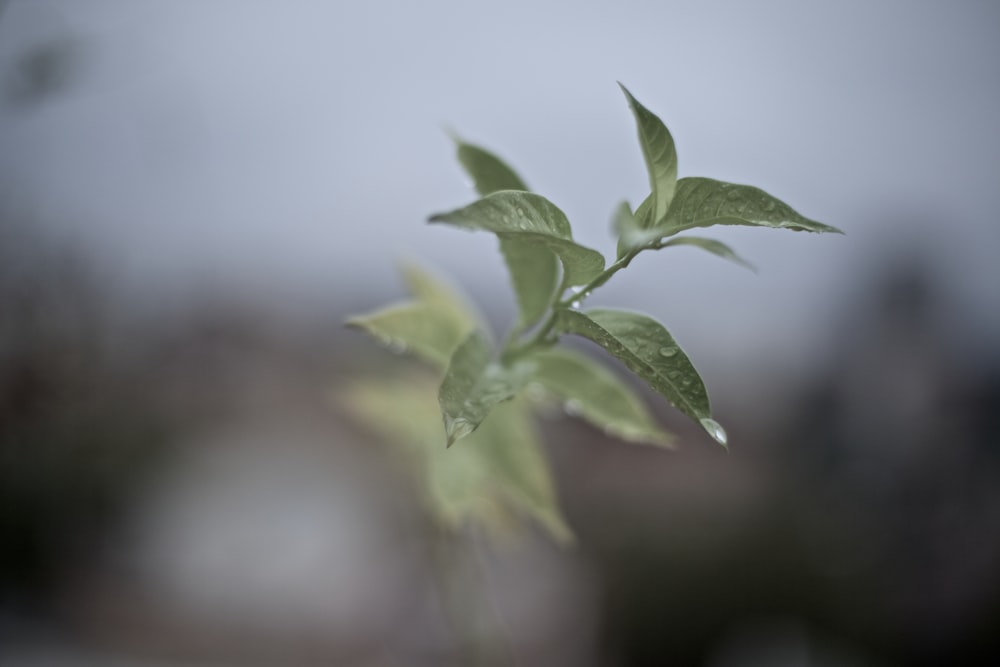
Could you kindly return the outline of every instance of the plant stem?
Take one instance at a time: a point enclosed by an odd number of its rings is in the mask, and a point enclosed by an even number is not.
[[[558,300],[552,305],[546,318],[530,339],[519,345],[513,346],[505,344],[504,358],[509,361],[517,358],[535,349],[553,345],[558,340],[548,338],[556,322],[559,310],[579,306],[580,302],[591,294],[593,290],[609,281],[614,274],[626,267],[639,252],[653,246],[644,246],[631,250],[609,266],[591,281],[573,293]],[[509,338],[507,343],[512,342]]]

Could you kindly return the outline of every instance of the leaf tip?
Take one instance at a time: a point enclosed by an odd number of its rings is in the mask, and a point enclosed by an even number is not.
[[[449,124],[442,124],[442,130],[455,144],[459,146],[465,143],[464,141],[454,128],[454,127]]]
[[[630,104],[634,102],[635,98],[624,84],[620,81],[615,81],[623,93],[626,97]]]

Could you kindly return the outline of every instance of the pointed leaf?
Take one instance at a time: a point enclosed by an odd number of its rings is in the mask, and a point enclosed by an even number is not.
[[[623,202],[616,208],[612,223],[612,227],[618,239],[617,248],[617,259],[624,257],[630,251],[636,247],[636,241],[642,230],[637,219],[627,202]]]
[[[498,240],[506,263],[519,308],[519,327],[526,328],[537,322],[545,313],[555,294],[559,279],[559,269],[557,257],[547,245],[520,238],[502,237]]]
[[[427,361],[441,368],[447,366],[452,353],[471,328],[457,321],[452,313],[437,305],[418,302],[412,302],[387,307],[366,315],[355,316],[347,320],[346,324],[363,330],[371,335],[381,344],[396,352],[411,351]]]
[[[424,268],[412,262],[406,262],[401,265],[404,280],[410,293],[417,301],[431,305],[444,310],[460,330],[462,338],[482,320],[476,310],[461,293],[445,281]]]
[[[448,446],[473,432],[496,405],[513,397],[527,382],[533,369],[533,364],[522,362],[510,367],[491,362],[491,346],[485,335],[479,331],[473,331],[455,350],[439,390],[439,402],[444,420]]]
[[[520,311],[519,326],[526,328],[538,321],[547,308],[557,287],[558,277],[558,260],[549,248],[523,239],[509,238],[500,240],[500,247],[509,271]],[[521,179],[512,169],[496,156],[482,148],[465,142],[455,136],[458,158],[481,197],[503,190],[529,190]]]
[[[404,448],[416,464],[420,486],[433,517],[445,526],[456,528],[468,521],[480,522],[491,534],[504,534],[517,524],[517,515],[534,516],[559,541],[572,541],[572,535],[561,515],[549,467],[526,405],[517,400],[499,405],[462,447],[447,449],[440,447],[442,428],[433,379],[416,374],[389,379],[369,379],[356,381],[338,395],[338,402],[379,435]]]
[[[454,137],[457,147],[457,156],[465,171],[472,179],[476,190],[482,197],[501,190],[520,190],[525,191],[529,189],[515,171],[494,154],[478,146],[464,142],[459,137]]]
[[[468,229],[513,233],[522,232],[533,232],[567,240],[572,240],[570,223],[563,212],[554,204],[543,196],[532,193],[508,190],[495,192],[480,199],[465,207],[449,212],[433,215],[429,222],[442,222]]]
[[[500,191],[483,198],[463,208],[431,216],[430,221],[450,224],[462,228],[495,232],[503,239],[515,239],[547,247],[561,259],[564,271],[563,286],[586,284],[604,269],[604,258],[599,252],[579,245],[572,241],[570,225],[564,213],[544,197],[530,193],[514,191]]]
[[[659,427],[649,413],[640,396],[612,372],[584,355],[565,349],[558,348],[545,351],[536,357],[538,367],[533,380],[564,400],[566,411],[579,416],[593,425],[627,441],[668,446],[672,446],[672,436]]]
[[[679,179],[676,194],[664,222],[656,227],[665,230],[665,235],[671,235],[687,229],[721,224],[783,228],[801,231],[844,233],[837,228],[811,220],[799,214],[786,204],[756,187],[734,184],[701,177]]]
[[[718,256],[744,266],[752,271],[756,272],[756,268],[750,263],[739,256],[727,245],[717,240],[700,237],[689,237],[683,237],[673,238],[659,245],[660,248],[672,246],[688,245],[703,249]]]
[[[619,84],[629,103],[636,121],[640,144],[646,164],[651,187],[651,218],[645,226],[652,226],[664,218],[674,195],[677,178],[677,157],[674,142],[670,133],[663,122],[655,115],[638,102],[624,86]]]
[[[725,435],[720,426],[712,420],[708,396],[702,380],[689,359],[662,325],[647,316],[624,311],[608,310],[594,310],[583,313],[570,310],[559,310],[557,328],[561,331],[582,336],[596,343],[620,360],[655,390],[688,416],[697,421],[721,444],[725,445]]]
[[[474,440],[456,451],[475,448],[486,463],[498,492],[524,512],[536,518],[560,542],[572,541],[572,533],[562,517],[549,468],[539,436],[534,426],[531,414],[524,402],[516,400],[496,407],[473,436]]]

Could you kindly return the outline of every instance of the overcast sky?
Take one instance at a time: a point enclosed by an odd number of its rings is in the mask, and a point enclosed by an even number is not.
[[[752,350],[807,356],[825,343],[840,301],[859,290],[895,252],[929,254],[936,282],[968,325],[988,338],[1000,332],[1000,226],[995,216],[1000,207],[1000,5],[989,0],[957,2],[886,1],[644,2],[288,1],[12,0],[0,18],[0,82],[11,97],[28,52],[48,44],[68,44],[74,65],[61,90],[31,102],[0,104],[0,193],[33,221],[100,251],[102,264],[140,293],[231,288],[309,300],[333,309],[389,299],[401,292],[392,267],[399,257],[422,259],[457,277],[477,299],[498,302],[501,314],[512,312],[503,267],[490,237],[424,224],[427,214],[471,202],[473,194],[457,168],[444,126],[499,152],[538,190],[568,212],[579,242],[613,253],[607,219],[622,197],[638,203],[648,187],[631,115],[614,81],[619,80],[668,124],[677,142],[681,175],[701,175],[762,186],[804,214],[845,229],[847,237],[826,237],[771,230],[727,229],[714,233],[761,268],[759,276],[687,248],[641,257],[593,302],[638,308],[662,318],[697,359],[740,357]]]

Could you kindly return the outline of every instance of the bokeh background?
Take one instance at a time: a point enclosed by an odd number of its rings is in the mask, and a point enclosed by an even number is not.
[[[0,665],[469,665],[439,588],[452,574],[481,636],[496,647],[482,663],[555,666],[1000,664],[1000,187],[1000,6],[988,1],[694,2],[329,2],[8,0],[0,3]],[[612,253],[609,217],[622,197],[638,203],[648,183],[618,79],[667,122],[678,145],[680,173],[760,185],[806,215],[846,230],[844,238],[737,228],[712,233],[761,267],[758,275],[685,249],[643,256],[593,298],[593,304],[640,309],[664,321],[700,368],[733,445],[728,455],[661,403],[656,414],[682,437],[675,454],[624,445],[570,419],[552,415],[542,425],[560,496],[580,544],[560,550],[537,531],[518,543],[495,545],[472,530],[443,565],[399,458],[329,399],[352,379],[392,367],[391,355],[340,324],[346,316],[402,297],[397,261],[417,260],[455,277],[500,330],[515,311],[494,239],[423,224],[428,214],[472,201],[444,128],[497,151],[568,213],[580,242]]]

